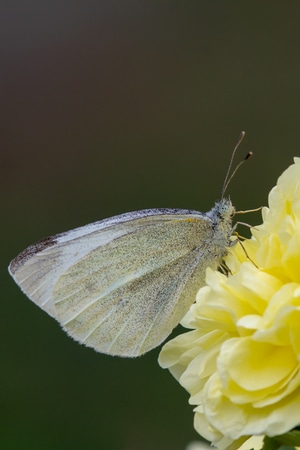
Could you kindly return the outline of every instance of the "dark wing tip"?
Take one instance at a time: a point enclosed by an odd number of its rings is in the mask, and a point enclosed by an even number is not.
[[[56,241],[56,237],[47,237],[31,245],[24,250],[15,257],[11,262],[9,266],[9,271],[11,275],[14,275],[19,268],[29,259],[33,256],[50,247],[56,244],[57,240]]]

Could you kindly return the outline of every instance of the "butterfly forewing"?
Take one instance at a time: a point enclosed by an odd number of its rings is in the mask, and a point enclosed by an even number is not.
[[[10,270],[13,276],[24,292],[36,303],[59,321],[67,332],[76,339],[101,352],[126,356],[137,356],[155,347],[164,340],[181,319],[193,301],[197,290],[203,282],[206,267],[218,265],[218,259],[212,250],[211,243],[213,232],[211,220],[205,214],[183,210],[146,210],[115,217],[49,238],[28,248],[11,263]]]
[[[27,296],[51,315],[55,317],[55,311],[53,305],[52,291],[57,279],[75,263],[98,247],[103,247],[108,243],[121,236],[129,233],[143,225],[145,218],[148,225],[153,221],[163,220],[163,214],[164,210],[145,210],[132,213],[127,213],[97,222],[46,238],[30,246],[22,252],[10,263],[9,270],[15,280]],[[167,215],[167,218],[171,219],[171,215]],[[188,211],[182,210],[182,212],[190,213]]]

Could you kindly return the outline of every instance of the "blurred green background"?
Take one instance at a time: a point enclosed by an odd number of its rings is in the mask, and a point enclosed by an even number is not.
[[[156,207],[180,207],[207,211],[219,197],[229,158],[241,130],[248,132],[239,152],[241,158],[251,149],[256,155],[238,173],[228,190],[237,209],[247,209],[266,204],[268,192],[280,174],[300,152],[299,134],[300,114],[300,2],[220,1],[62,1],[0,2],[1,164],[1,304],[1,392],[0,449],[59,450],[95,449],[104,450],[183,450],[188,442],[197,438],[193,425],[192,407],[188,405],[188,395],[157,362],[159,348],[138,359],[129,360],[101,355],[74,342],[63,333],[57,323],[28,300],[7,275],[7,264],[22,249],[43,237],[126,211]],[[260,216],[254,214],[246,218],[251,224],[259,223]]]

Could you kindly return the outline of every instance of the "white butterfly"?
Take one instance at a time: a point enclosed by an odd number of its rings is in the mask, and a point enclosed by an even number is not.
[[[159,345],[170,333],[183,317],[195,299],[197,291],[203,284],[207,267],[217,268],[229,245],[232,232],[232,220],[235,210],[230,200],[223,198],[207,213],[177,209],[152,209],[123,214],[44,239],[30,246],[16,257],[9,266],[9,271],[16,282],[30,299],[56,319],[70,336],[102,353],[130,357],[138,356]],[[226,175],[223,192],[230,181]],[[244,135],[242,134],[234,152]]]
[[[179,322],[194,301],[196,293],[203,283],[207,267],[217,268],[226,251],[232,231],[232,219],[234,209],[229,199],[222,199],[206,215],[196,211],[167,209],[144,210],[125,214],[91,224],[41,240],[27,248],[12,261],[9,267],[10,274],[28,297],[60,323],[65,331],[75,339],[103,353],[131,357],[140,355],[159,345]]]

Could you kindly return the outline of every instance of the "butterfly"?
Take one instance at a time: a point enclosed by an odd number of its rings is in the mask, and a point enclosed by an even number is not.
[[[24,250],[10,263],[9,272],[25,294],[36,304],[59,322],[65,331],[76,340],[102,353],[127,357],[135,357],[145,353],[162,343],[184,316],[194,301],[197,292],[204,283],[207,268],[217,269],[231,243],[230,239],[233,231],[232,219],[236,211],[229,198],[223,198],[228,182],[229,168],[225,181],[221,200],[207,213],[181,209],[149,209],[126,213],[43,239]],[[231,159],[244,136],[242,132]]]

